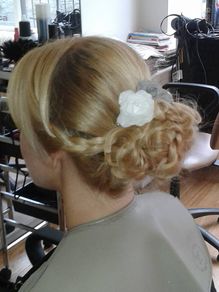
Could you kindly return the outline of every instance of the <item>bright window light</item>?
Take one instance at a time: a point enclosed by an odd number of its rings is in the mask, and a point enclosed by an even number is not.
[[[0,43],[13,37],[14,28],[18,26],[19,21],[23,19],[30,21],[31,29],[36,30],[35,11],[35,5],[41,3],[49,3],[51,20],[54,20],[56,16],[56,11],[65,12],[67,13],[80,8],[80,0],[1,0],[0,3]]]

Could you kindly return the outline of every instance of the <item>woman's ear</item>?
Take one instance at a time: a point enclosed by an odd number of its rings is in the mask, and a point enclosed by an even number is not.
[[[55,169],[61,169],[62,162],[66,155],[66,153],[62,150],[59,150],[55,151],[49,154],[50,160],[51,162],[51,166]]]

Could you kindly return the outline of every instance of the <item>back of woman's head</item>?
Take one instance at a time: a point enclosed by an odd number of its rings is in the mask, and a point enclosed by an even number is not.
[[[140,126],[123,127],[116,122],[120,112],[119,99],[120,93],[129,90],[136,91],[140,81],[149,79],[150,77],[148,69],[143,60],[130,48],[124,43],[106,38],[90,37],[80,38],[61,40],[40,47],[29,52],[16,66],[9,83],[8,94],[10,111],[15,122],[35,149],[42,152],[50,152],[61,149],[67,152],[72,158],[85,182],[94,188],[113,194],[119,193],[132,181],[138,180],[148,175],[160,178],[170,177],[178,173],[180,166],[180,161],[191,144],[194,132],[199,121],[199,116],[196,111],[189,107],[179,103],[156,100],[153,117],[151,121]]]

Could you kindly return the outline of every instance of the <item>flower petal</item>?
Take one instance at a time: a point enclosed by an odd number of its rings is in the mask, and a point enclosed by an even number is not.
[[[117,123],[123,127],[128,127],[134,125],[141,126],[149,122],[153,119],[154,115],[154,101],[152,98],[151,94],[150,94],[143,90],[140,90],[136,93],[130,90],[121,93],[119,97],[120,111],[120,113],[117,119]]]

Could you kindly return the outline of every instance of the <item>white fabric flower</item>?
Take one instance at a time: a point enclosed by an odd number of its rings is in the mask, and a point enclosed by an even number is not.
[[[119,97],[120,112],[118,117],[117,119],[117,123],[121,126],[125,128],[134,125],[138,126],[142,126],[146,123],[150,122],[154,117],[154,101],[151,95],[152,94],[150,94],[143,90],[138,90],[140,91],[135,92],[131,90],[127,90],[127,91],[122,92]]]

